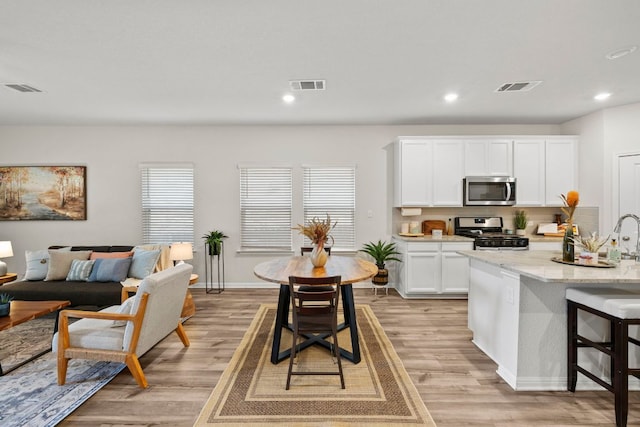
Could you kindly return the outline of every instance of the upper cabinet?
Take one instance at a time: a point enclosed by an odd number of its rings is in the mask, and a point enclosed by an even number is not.
[[[462,180],[464,176],[464,146],[462,140],[436,139],[399,138],[394,144],[394,206],[399,207],[462,206]]]
[[[554,136],[552,137],[526,137],[516,138],[514,142],[514,175],[517,179],[517,206],[562,206],[562,201],[559,195],[576,188],[577,182],[577,136]]]
[[[464,159],[465,176],[512,176],[513,172],[513,148],[512,139],[492,139],[464,140],[465,145],[464,150],[465,155]]]
[[[393,145],[394,161],[394,207],[462,206],[462,181],[465,176],[516,176],[517,206],[559,206],[563,204],[559,196],[577,187],[577,136],[460,136],[426,137],[398,137]]]
[[[396,142],[394,146],[394,206],[399,207],[405,206],[414,207],[430,206],[432,203],[432,188],[433,174],[431,168],[431,163],[433,156],[433,146],[431,141],[423,140],[402,140]]]

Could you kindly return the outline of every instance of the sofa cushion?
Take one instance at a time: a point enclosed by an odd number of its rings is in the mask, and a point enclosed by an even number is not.
[[[67,273],[66,281],[87,281],[89,277],[93,267],[95,260],[82,260],[74,259],[71,264],[71,266],[68,275]]]
[[[71,251],[86,251],[88,250],[94,252],[109,252],[110,250],[110,246],[106,245],[102,245],[100,246],[73,246],[71,247]]]
[[[88,259],[92,251],[78,251],[64,252],[56,250],[49,250],[50,263],[47,274],[44,280],[46,281],[65,280],[70,269],[72,261],[75,259],[82,260],[88,260]]]
[[[128,273],[128,277],[143,279],[153,273],[155,266],[158,261],[160,254],[160,250],[147,250],[136,248],[134,252],[131,265]]]
[[[129,252],[93,252],[90,257],[91,260],[93,260],[101,258],[126,258],[134,256],[132,251],[127,251]]]
[[[44,280],[47,274],[49,263],[49,252],[46,250],[28,251],[30,250],[25,251],[26,265],[26,272],[23,280]]]
[[[37,301],[48,300],[69,300],[72,307],[83,306],[103,307],[121,304],[121,297],[122,285],[118,282],[100,282],[88,283],[84,281],[52,281],[48,282],[40,281],[19,281],[2,285],[2,292],[6,292],[17,300]]]
[[[100,258],[95,260],[94,266],[88,281],[91,282],[120,282],[126,279],[131,263],[131,258]]]

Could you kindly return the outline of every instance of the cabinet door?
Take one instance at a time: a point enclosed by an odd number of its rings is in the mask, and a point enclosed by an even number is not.
[[[469,289],[469,259],[466,257],[455,252],[442,252],[442,293],[467,293]]]
[[[408,294],[417,293],[440,293],[440,258],[438,252],[408,252],[406,259],[407,277],[406,290]]]
[[[463,141],[457,140],[434,140],[433,145],[433,206],[462,206],[462,180],[464,176],[464,146]]]
[[[464,159],[465,165],[464,172],[465,176],[485,176],[489,168],[487,162],[487,148],[486,141],[482,140],[468,140],[464,142]]]
[[[468,140],[464,142],[464,153],[465,161],[464,176],[512,176],[513,172],[513,147],[511,139],[499,140],[483,140]]]
[[[495,140],[487,142],[487,169],[486,174],[492,176],[513,176],[513,144],[512,140]]]
[[[578,190],[576,187],[577,182],[576,178],[577,166],[577,145],[575,140],[571,139],[547,139],[545,147],[545,206],[562,206],[563,203],[559,195],[564,194],[571,190]]]
[[[433,155],[433,149],[430,141],[400,141],[400,162],[395,165],[399,168],[400,192],[400,206],[427,206],[431,205],[432,199],[432,176],[431,163]]]
[[[516,201],[518,206],[542,206],[545,201],[545,140],[518,140],[514,141],[513,163],[514,175],[517,179],[516,183],[517,199]]]

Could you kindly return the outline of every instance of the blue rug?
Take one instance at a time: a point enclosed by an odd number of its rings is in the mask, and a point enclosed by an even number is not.
[[[55,426],[74,410],[106,384],[125,368],[126,364],[111,362],[100,362],[88,360],[72,359],[69,363],[66,384],[62,386],[57,385],[57,367],[56,354],[49,353],[36,360],[27,364],[4,376],[0,377],[0,426],[6,427],[29,426],[27,427]]]

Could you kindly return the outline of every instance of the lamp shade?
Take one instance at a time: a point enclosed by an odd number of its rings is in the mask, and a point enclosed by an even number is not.
[[[0,241],[0,258],[12,257],[13,255],[11,241]]]
[[[186,260],[193,259],[193,251],[192,244],[187,242],[185,243],[179,242],[181,243],[172,243],[170,249],[170,254],[169,256],[171,260],[176,261],[181,261]]]

